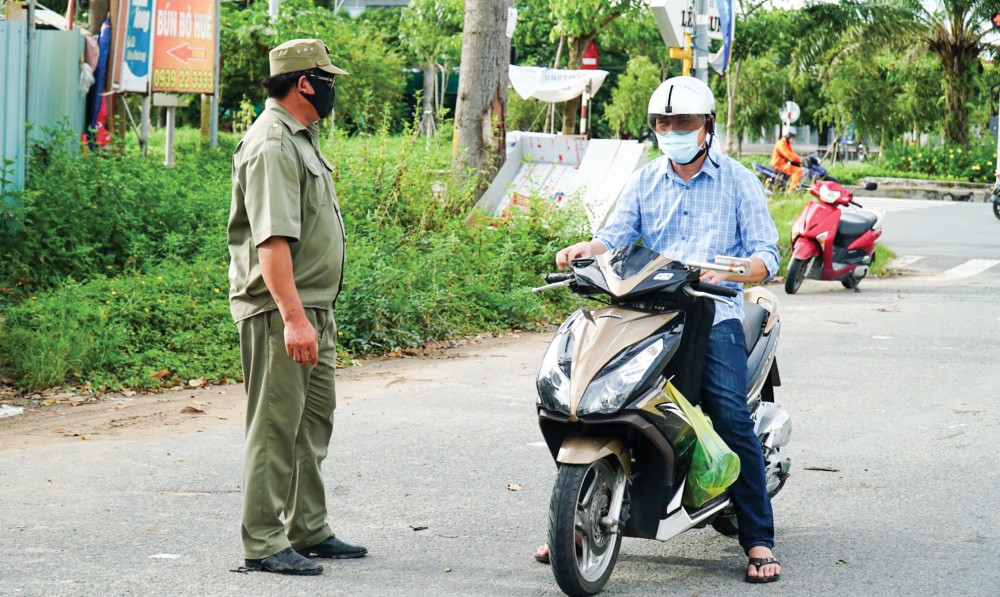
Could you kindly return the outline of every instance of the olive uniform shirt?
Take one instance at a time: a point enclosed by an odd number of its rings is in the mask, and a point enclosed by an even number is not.
[[[332,309],[341,290],[345,250],[344,229],[331,176],[332,167],[317,146],[318,127],[314,124],[306,128],[273,99],[268,99],[263,111],[236,148],[232,166],[232,202],[228,228],[228,243],[231,259],[229,272],[231,313],[236,322],[277,308],[261,274],[257,246],[273,236],[285,237],[289,241],[294,273],[294,281],[304,308]]]

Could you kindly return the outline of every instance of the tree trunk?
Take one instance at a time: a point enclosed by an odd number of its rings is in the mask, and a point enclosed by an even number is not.
[[[726,72],[727,84],[727,116],[725,129],[727,137],[725,147],[725,154],[732,155],[734,143],[734,113],[736,102],[736,92],[738,85],[740,68],[741,62],[735,61]]]
[[[963,76],[956,64],[950,68],[945,68],[944,72],[945,78],[945,103],[944,126],[944,140],[950,144],[966,145],[968,138],[968,113],[966,105],[969,92],[969,87],[963,84]]]
[[[419,130],[420,135],[429,137],[434,135],[435,127],[435,104],[434,106],[436,73],[435,64],[431,61],[423,66],[423,93],[422,104],[423,104]]]
[[[562,130],[562,134],[567,135],[571,135],[576,134],[576,119],[581,107],[581,98],[577,97],[565,102],[563,109]],[[567,68],[571,70],[579,69],[582,63],[582,53],[593,39],[593,37],[585,38],[573,38],[568,40],[569,54]]]
[[[453,169],[458,180],[467,180],[470,176],[478,178],[474,197],[479,198],[505,160],[505,119],[510,53],[510,38],[506,36],[507,11],[512,5],[512,0],[482,0],[466,3],[453,148]]]

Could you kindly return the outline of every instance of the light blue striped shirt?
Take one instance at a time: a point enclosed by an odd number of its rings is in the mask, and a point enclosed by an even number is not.
[[[633,174],[619,198],[615,209],[606,226],[593,237],[610,249],[632,244],[640,237],[644,246],[666,257],[681,261],[714,262],[716,256],[757,257],[766,265],[769,280],[779,268],[778,239],[776,227],[769,213],[763,188],[757,177],[737,161],[721,154],[713,148],[699,171],[687,182],[678,176],[666,156],[658,158]],[[717,302],[714,324],[731,318],[743,319],[741,284],[724,282],[740,291],[733,308]]]

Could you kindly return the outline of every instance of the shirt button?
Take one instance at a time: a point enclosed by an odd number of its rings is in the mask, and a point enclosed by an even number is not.
[[[683,215],[687,216],[688,215],[688,211],[684,211],[683,214]]]
[[[686,241],[686,237],[682,237],[682,240]]]

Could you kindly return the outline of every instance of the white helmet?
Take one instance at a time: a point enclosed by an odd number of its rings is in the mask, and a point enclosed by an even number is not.
[[[786,125],[784,131],[783,136],[787,137],[792,136],[797,136],[797,131],[796,126]]]
[[[699,79],[688,76],[677,76],[664,81],[653,93],[649,101],[648,110],[648,115],[679,115],[683,114],[714,115],[716,106],[714,96],[707,84]]]

